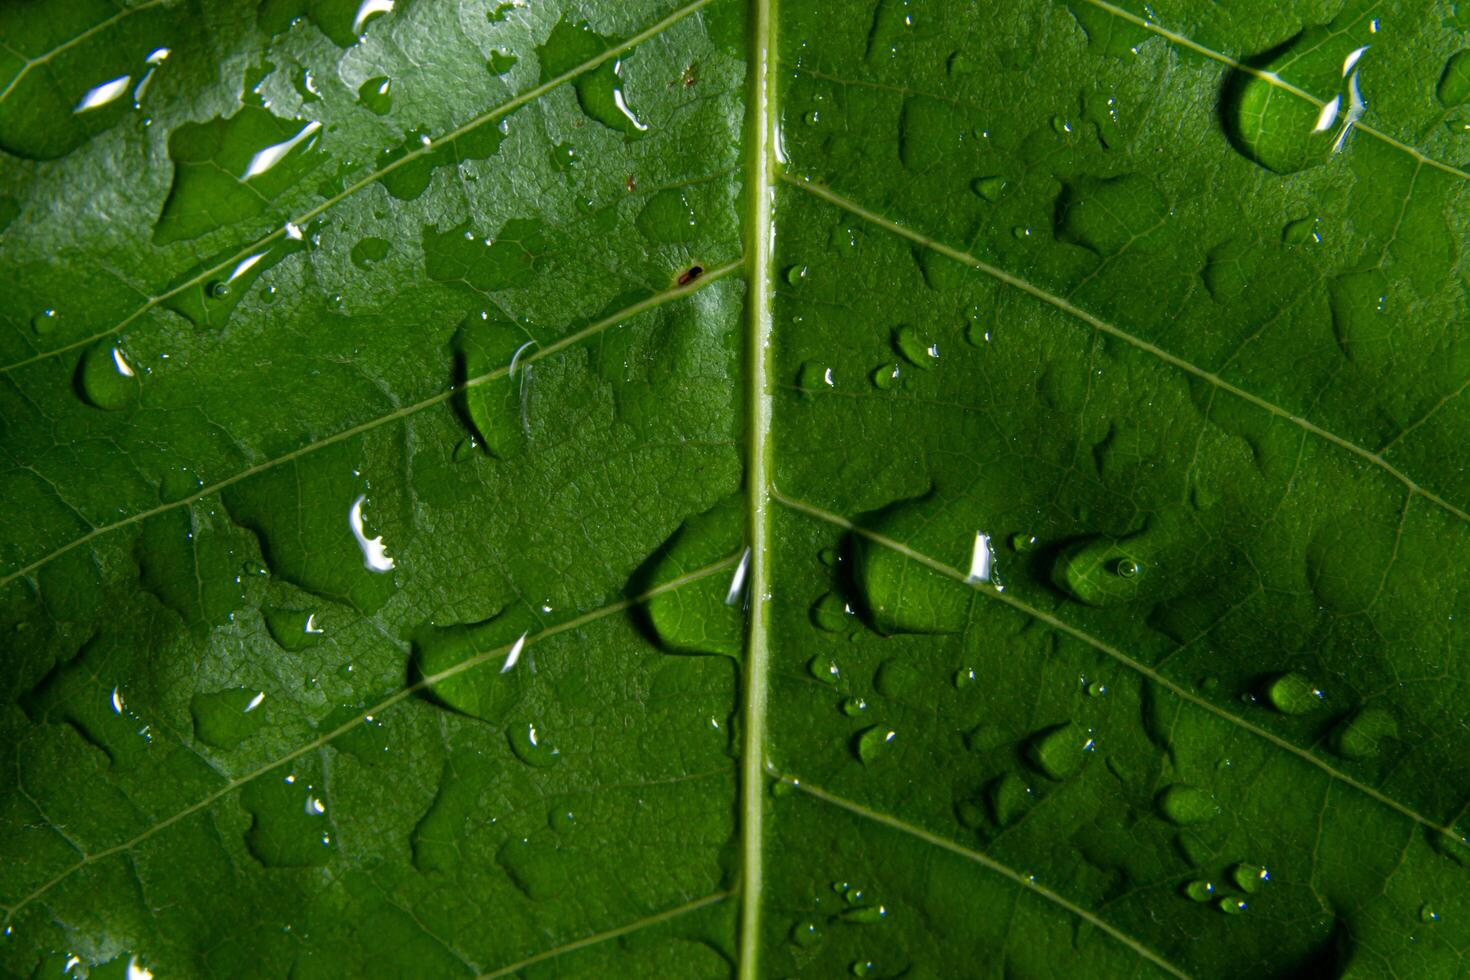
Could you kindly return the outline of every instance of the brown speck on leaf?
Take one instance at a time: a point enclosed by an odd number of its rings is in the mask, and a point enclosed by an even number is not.
[[[693,265],[679,276],[678,281],[678,286],[685,286],[699,278],[703,274],[704,270],[700,265]]]
[[[634,176],[630,175],[626,178],[625,185],[627,192],[632,193],[636,190],[636,180]]]
[[[684,71],[683,76],[683,84],[686,88],[694,86],[697,82],[696,68],[694,64],[690,64]]]

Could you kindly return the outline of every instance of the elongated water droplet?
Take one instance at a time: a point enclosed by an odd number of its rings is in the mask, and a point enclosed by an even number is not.
[[[928,369],[936,364],[940,354],[938,345],[911,325],[900,325],[894,329],[892,338],[895,349],[910,363],[919,368]]]
[[[1369,759],[1377,756],[1382,752],[1386,741],[1399,738],[1399,728],[1395,717],[1383,708],[1364,708],[1356,711],[1339,723],[1330,736],[1329,744],[1336,753],[1348,759]]]
[[[1163,817],[1176,825],[1185,826],[1203,823],[1213,819],[1221,813],[1220,808],[1208,791],[1184,784],[1174,784],[1161,791],[1155,798],[1156,806]]]
[[[1453,54],[1447,61],[1436,88],[1436,95],[1441,104],[1448,108],[1456,107],[1470,99],[1470,50],[1460,50]]]
[[[624,62],[629,55],[625,54],[617,58],[606,60],[598,67],[577,76],[573,83],[580,107],[592,119],[630,138],[643,134],[648,128],[627,100],[623,85]],[[554,26],[545,43],[537,49],[541,67],[541,82],[548,82],[596,58],[611,46],[610,40],[592,31],[586,23],[572,23],[563,19]]]

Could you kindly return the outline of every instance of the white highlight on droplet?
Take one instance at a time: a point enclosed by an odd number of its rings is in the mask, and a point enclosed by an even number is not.
[[[312,137],[321,127],[321,123],[314,120],[309,122],[293,137],[285,141],[266,147],[253,155],[241,179],[249,179],[266,172],[275,166],[298,145]]]
[[[1346,56],[1342,69],[1342,76],[1347,77],[1370,46],[1364,45],[1353,51]]]
[[[314,796],[308,796],[305,805],[305,812],[309,815],[320,815],[325,813],[326,807],[324,802]]]
[[[1313,132],[1324,132],[1332,126],[1338,115],[1341,105],[1341,96],[1339,95],[1323,105],[1313,130]]]
[[[1343,126],[1334,143],[1333,152],[1340,150],[1349,132],[1363,114],[1366,108],[1366,104],[1362,97],[1358,81],[1358,76],[1355,71],[1348,79],[1350,100],[1348,110],[1344,119]]]
[[[387,555],[380,535],[370,539],[365,536],[362,509],[367,495],[359,495],[352,505],[349,514],[349,524],[355,539],[362,552],[364,564],[368,570],[380,573],[392,570],[395,566],[394,560]]]
[[[263,691],[257,693],[246,706],[243,713],[248,713],[256,709],[265,700],[265,695]]]
[[[621,85],[616,85],[613,90],[613,97],[616,108],[621,112],[638,131],[646,131],[648,126],[636,118],[625,100]],[[622,60],[614,62],[613,72],[620,80],[622,72]]]
[[[973,583],[987,583],[991,581],[993,554],[990,535],[977,531],[973,545],[970,567],[967,577],[967,581]]]
[[[232,282],[246,273],[263,259],[267,253],[260,252],[246,258],[236,265],[227,279],[228,282]]]
[[[745,549],[734,573],[725,598],[725,605],[733,605],[738,602],[744,589],[752,553],[751,549],[748,545]]]
[[[111,702],[114,712],[118,714],[122,713],[124,709],[124,699],[119,687],[114,687],[111,693]]]
[[[119,348],[113,348],[112,353],[113,360],[118,373],[126,377],[135,377],[135,370],[130,366]]]
[[[94,87],[84,94],[82,98],[73,110],[74,114],[91,110],[108,104],[118,99],[123,95],[131,81],[131,75],[124,75]]]
[[[304,627],[305,634],[319,635],[325,631],[316,624],[316,613],[310,613],[307,618]]]
[[[357,10],[352,27],[352,31],[354,35],[361,33],[368,20],[377,15],[391,12],[394,8],[394,0],[364,0]]]
[[[518,661],[525,644],[528,634],[523,633],[512,646],[499,673],[505,673],[514,667]]]
[[[127,968],[127,980],[153,980],[154,973],[138,963],[136,956],[131,956]]]

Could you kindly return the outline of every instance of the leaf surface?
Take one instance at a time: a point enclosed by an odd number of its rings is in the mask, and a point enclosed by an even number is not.
[[[1460,976],[1470,932],[1465,634],[1470,541],[1464,269],[1466,21],[1432,2],[1123,6],[1104,1],[539,2],[18,3],[0,13],[0,486],[5,745],[0,775],[0,968],[13,975],[174,976]]]

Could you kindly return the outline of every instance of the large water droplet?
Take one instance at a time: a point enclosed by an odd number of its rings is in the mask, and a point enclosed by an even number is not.
[[[455,337],[463,383],[460,405],[485,451],[498,459],[510,459],[524,451],[529,439],[529,410],[531,367],[525,358],[535,350],[535,341],[521,325],[508,320],[488,319],[485,314],[472,313],[463,320]]]
[[[1064,780],[1080,772],[1088,756],[1094,749],[1095,743],[1091,730],[1074,723],[1063,723],[1043,730],[1034,735],[1027,744],[1027,759],[1043,774],[1054,780]]]
[[[1091,606],[1106,607],[1134,602],[1154,589],[1154,582],[1162,571],[1151,561],[1148,548],[1137,537],[1120,541],[1109,537],[1099,536],[1078,541],[1063,548],[1058,555],[1052,569],[1052,581],[1073,599]]]
[[[169,135],[169,154],[174,164],[173,184],[154,229],[154,242],[161,245],[196,238],[218,228],[264,218],[273,211],[276,200],[283,197],[324,159],[318,148],[322,128],[320,122],[278,118],[262,107],[245,105],[233,116],[180,126]]]
[[[732,563],[729,573],[712,575],[654,595],[639,607],[636,614],[664,652],[683,654],[720,654],[738,658],[744,649],[744,605],[739,587],[732,590],[740,566]],[[742,552],[747,502],[738,492],[723,499],[704,513],[688,518],[635,574],[628,587],[629,594],[640,595]]]
[[[900,325],[893,330],[893,346],[908,362],[919,368],[928,369],[937,364],[940,352],[938,344],[911,325]]]
[[[813,603],[810,609],[810,618],[813,624],[823,631],[835,633],[844,631],[851,625],[854,612],[851,606],[838,595],[828,592]]]
[[[1141,44],[1152,36],[1146,29],[1122,18],[1114,13],[1087,2],[1068,2],[1067,7],[1086,33],[1089,49],[1096,54],[1113,57],[1135,57]]]
[[[648,128],[629,104],[623,88],[623,65],[629,54],[605,61],[596,68],[578,75],[573,83],[579,104],[587,115],[598,122],[631,138],[642,134]],[[611,46],[610,40],[592,31],[586,23],[575,24],[563,19],[554,26],[546,41],[537,50],[541,68],[541,82],[547,82],[597,57]]]
[[[309,648],[319,642],[325,630],[318,624],[316,613],[306,610],[298,610],[285,608],[265,607],[262,611],[268,631],[273,639],[286,650],[296,652]]]
[[[539,625],[526,606],[517,604],[486,620],[476,623],[442,627],[428,624],[415,631],[413,638],[415,672],[429,682],[429,691],[435,700],[467,715],[494,722],[518,699],[528,671],[510,658],[524,656],[524,637]]]
[[[77,369],[76,380],[77,388],[88,403],[103,410],[115,411],[130,407],[137,399],[140,388],[138,374],[121,348],[105,340],[90,347],[82,357]]]
[[[1007,773],[991,783],[987,791],[987,799],[991,815],[996,824],[1003,828],[1011,825],[1030,809],[1035,800],[1032,790],[1020,777],[1012,773]]]

